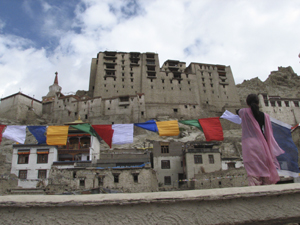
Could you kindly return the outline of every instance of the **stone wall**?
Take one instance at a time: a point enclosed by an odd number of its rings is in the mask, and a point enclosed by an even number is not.
[[[216,224],[223,225],[227,224],[242,225],[263,225],[270,224],[282,225],[290,223],[294,223],[298,224],[300,220],[300,184],[286,184],[282,185],[271,185],[251,187],[235,188],[227,188],[208,190],[201,190],[165,192],[121,194],[68,195],[35,196],[31,195],[15,196],[0,196],[0,224],[67,224],[150,224],[182,224],[186,225],[193,224]]]
[[[63,169],[59,169],[53,166],[50,172],[49,177],[49,183],[46,189],[46,193],[53,193],[58,194],[66,192],[71,192],[95,189],[95,188],[99,190],[102,188],[119,192],[124,192],[128,193],[137,192],[150,192],[158,190],[158,185],[156,176],[155,172],[150,168],[122,168],[118,169],[106,168],[81,168]],[[117,182],[115,177],[115,176],[117,176]]]

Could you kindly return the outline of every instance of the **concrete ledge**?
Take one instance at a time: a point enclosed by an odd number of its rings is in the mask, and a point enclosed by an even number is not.
[[[300,222],[300,183],[288,184],[252,187],[230,188],[184,191],[172,192],[164,192],[121,194],[66,195],[24,195],[20,196],[14,195],[0,197],[0,215],[2,219],[0,224],[20,224],[24,223],[39,224],[42,220],[44,224],[94,224],[95,222],[103,224],[279,224]]]

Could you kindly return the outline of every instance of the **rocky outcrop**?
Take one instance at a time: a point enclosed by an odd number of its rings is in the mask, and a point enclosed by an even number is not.
[[[272,71],[269,75],[266,81],[262,82],[258,77],[248,80],[246,80],[241,84],[236,85],[238,94],[239,94],[241,103],[245,105],[245,100],[248,94],[253,93],[257,94],[260,93],[266,93],[271,96],[279,96],[283,98],[300,98],[300,77],[293,71],[292,67],[278,67],[278,71]]]

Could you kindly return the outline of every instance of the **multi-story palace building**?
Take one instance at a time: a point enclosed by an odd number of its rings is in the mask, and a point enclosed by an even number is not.
[[[143,122],[149,119],[164,117],[168,117],[182,119],[193,119],[216,116],[219,116],[224,109],[240,105],[239,100],[230,66],[214,64],[192,63],[187,67],[185,62],[181,62],[177,60],[168,60],[160,67],[159,59],[157,53],[122,52],[106,51],[97,53],[97,58],[92,59],[91,66],[89,87],[89,91],[78,91],[76,95],[72,95],[64,96],[61,92],[61,88],[58,84],[57,73],[54,84],[50,86],[48,95],[43,97],[43,113],[50,114],[53,122],[63,122],[72,121],[80,116],[82,120],[88,121],[92,123],[122,123]]]

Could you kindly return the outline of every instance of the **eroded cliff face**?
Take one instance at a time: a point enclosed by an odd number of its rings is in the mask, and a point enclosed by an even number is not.
[[[257,77],[249,80],[246,80],[241,84],[236,85],[238,94],[239,94],[241,103],[245,105],[245,100],[248,94],[253,93],[257,94],[260,93],[265,93],[271,96],[279,96],[283,98],[300,98],[300,77],[293,71],[292,67],[278,67],[278,71],[272,71],[269,75],[267,79],[263,82]]]

